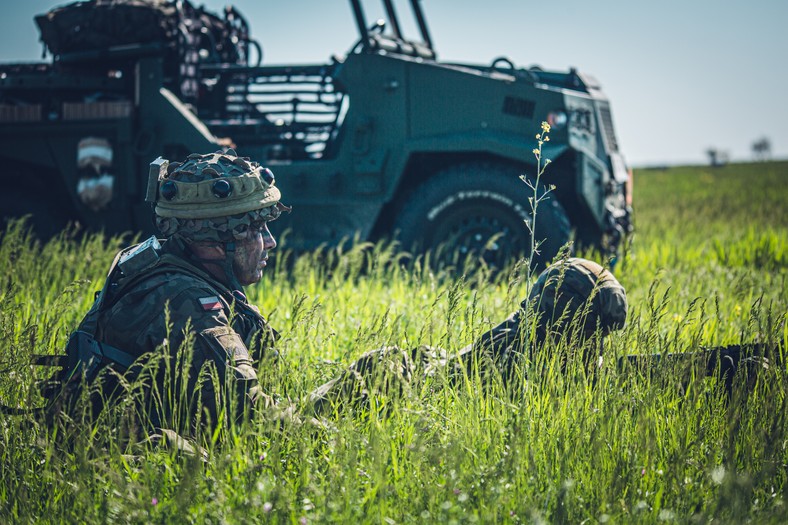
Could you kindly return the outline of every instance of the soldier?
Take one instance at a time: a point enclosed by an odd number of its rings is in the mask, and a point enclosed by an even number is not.
[[[200,371],[215,370],[222,386],[229,377],[237,392],[227,396],[236,400],[238,414],[248,406],[270,406],[271,400],[258,385],[254,362],[274,355],[273,346],[277,335],[255,306],[248,304],[242,287],[259,281],[270,251],[277,245],[266,224],[288,208],[279,203],[280,196],[272,172],[229,151],[204,155],[192,154],[183,163],[159,161],[153,165],[154,176],[149,188],[153,193],[155,223],[166,239],[160,246],[155,238],[120,252],[113,263],[102,291],[69,343],[68,355],[83,365],[88,381],[94,378],[101,361],[121,369],[129,368],[142,356],[151,357],[163,346],[174,357],[182,343],[189,342],[192,348],[187,376],[170,369],[169,376],[176,387],[181,390],[181,378],[186,378],[185,391],[199,394],[189,397],[190,413],[210,424],[215,423],[220,412],[213,381],[200,379]],[[173,410],[159,395],[146,398],[144,408],[155,428],[172,424]],[[59,379],[62,384],[78,382],[72,366],[66,368]],[[55,413],[76,396],[54,394]],[[105,378],[104,395],[116,391],[117,381],[110,376]],[[93,396],[93,415],[102,408],[102,396]]]
[[[500,324],[482,336],[474,346],[479,351],[486,348],[494,353],[504,375],[512,368],[516,359],[528,345],[522,341],[524,313],[530,311],[535,312],[533,347],[541,347],[548,343],[555,345],[563,339],[583,353],[583,360],[588,368],[601,364],[603,338],[612,332],[623,328],[626,321],[627,309],[626,293],[623,287],[611,273],[595,262],[579,258],[560,259],[540,274],[533,286],[527,299],[521,303],[521,307]]]
[[[160,245],[155,238],[120,252],[111,268],[104,287],[68,345],[73,365],[60,377],[61,383],[71,384],[80,363],[88,380],[102,363],[128,370],[153,355],[168,354],[170,366],[160,372],[152,389],[160,389],[167,380],[176,392],[186,392],[186,410],[166,401],[162,395],[145,395],[142,410],[150,419],[148,426],[190,432],[202,425],[214,425],[225,407],[232,414],[243,415],[253,407],[271,407],[272,399],[260,388],[255,366],[260,360],[273,357],[277,334],[245,296],[242,288],[260,280],[270,251],[277,245],[266,224],[288,209],[281,202],[272,172],[230,150],[204,155],[192,154],[182,163],[159,160],[153,164],[148,199],[155,203],[155,222],[165,239]],[[317,389],[308,399],[312,409],[318,413],[349,397],[364,401],[372,388],[388,388],[445,369],[452,375],[480,363],[492,362],[505,380],[525,347],[542,344],[568,328],[573,318],[582,331],[571,336],[578,342],[598,338],[624,325],[627,310],[624,290],[610,273],[591,261],[566,258],[542,273],[522,308],[452,358],[444,350],[422,347],[407,352],[391,346],[366,353],[336,378]],[[527,310],[539,313],[535,341],[525,341],[524,321]],[[184,342],[192,348],[187,361],[177,366],[177,351]],[[215,392],[214,381],[204,380],[206,370],[215,371],[221,391]],[[117,386],[110,377],[104,391],[112,393]],[[53,406],[61,407],[69,396],[61,396]],[[94,401],[93,411],[102,410],[100,399]],[[173,421],[186,412],[185,420]]]
[[[611,273],[595,262],[579,258],[565,258],[551,265],[540,274],[520,308],[498,325],[482,335],[477,341],[450,356],[446,350],[424,346],[408,351],[393,347],[378,349],[364,355],[336,378],[321,386],[311,394],[310,399],[318,413],[347,399],[365,403],[372,390],[390,390],[399,382],[410,383],[413,377],[445,373],[450,382],[473,372],[476,366],[483,377],[493,372],[506,383],[512,380],[517,364],[528,351],[556,346],[561,340],[580,353],[588,371],[593,372],[602,362],[602,339],[625,325],[627,311],[627,302],[624,288]]]

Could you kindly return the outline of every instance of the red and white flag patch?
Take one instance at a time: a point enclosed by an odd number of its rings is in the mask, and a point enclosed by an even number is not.
[[[204,311],[211,311],[220,310],[224,307],[221,302],[217,296],[208,296],[210,297],[199,298],[199,302],[201,306]]]

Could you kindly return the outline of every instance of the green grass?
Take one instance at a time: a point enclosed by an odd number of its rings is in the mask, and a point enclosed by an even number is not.
[[[785,367],[764,372],[746,400],[738,387],[728,407],[714,382],[697,380],[683,397],[669,369],[651,378],[617,373],[613,355],[687,350],[697,346],[748,342],[787,343],[788,162],[635,172],[636,233],[615,270],[631,301],[628,328],[610,337],[607,362],[594,388],[574,374],[560,375],[550,360],[531,365],[529,381],[508,392],[497,388],[480,395],[478,377],[451,388],[430,381],[401,398],[379,400],[392,405],[386,416],[343,412],[319,425],[277,425],[259,418],[248,425],[221,429],[217,443],[207,443],[208,460],[180,455],[169,449],[118,441],[116,413],[109,413],[66,449],[27,417],[0,417],[0,522],[260,523],[338,522],[627,523],[785,523],[788,519],[788,384]],[[408,348],[422,343],[457,349],[509,314],[521,300],[527,283],[516,273],[454,281],[420,268],[404,270],[389,246],[378,245],[370,259],[360,247],[347,247],[300,259],[288,267],[279,261],[248,294],[282,334],[280,363],[259,372],[271,394],[297,402],[367,349],[393,344]],[[78,241],[66,236],[39,247],[18,229],[6,233],[0,250],[0,400],[20,406],[33,400],[32,381],[43,372],[28,365],[32,353],[58,353],[88,307],[121,241],[93,236]],[[316,260],[333,260],[332,271]]]

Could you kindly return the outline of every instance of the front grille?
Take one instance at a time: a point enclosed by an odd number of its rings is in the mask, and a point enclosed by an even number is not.
[[[606,102],[599,102],[599,110],[602,126],[604,133],[605,139],[609,148],[610,152],[618,152],[618,145],[615,134],[612,119],[612,117],[609,106]]]

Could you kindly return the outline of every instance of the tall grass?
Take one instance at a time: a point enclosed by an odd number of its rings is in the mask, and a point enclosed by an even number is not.
[[[676,383],[683,370],[659,369],[655,375],[621,374],[615,368],[615,355],[689,350],[698,346],[744,342],[788,343],[786,274],[788,163],[771,163],[710,168],[683,168],[635,173],[636,235],[615,270],[631,301],[627,329],[608,338],[606,363],[593,386],[574,362],[564,375],[553,357],[542,355],[527,369],[529,380],[507,390],[496,384],[484,391],[478,376],[447,386],[440,376],[417,384],[405,395],[376,401],[391,405],[387,411],[340,411],[323,421],[281,425],[258,416],[251,423],[222,429],[219,441],[205,441],[206,457],[184,455],[170,448],[118,440],[119,414],[109,413],[66,447],[27,416],[1,416],[0,429],[0,522],[29,522],[430,523],[590,523],[739,522],[780,523],[788,520],[788,446],[785,361],[762,372],[751,393],[737,385],[729,403],[714,380],[696,379],[682,395]],[[279,363],[258,371],[270,394],[300,406],[309,392],[368,349],[391,344],[406,348],[424,344],[457,349],[514,311],[528,286],[523,265],[491,277],[480,272],[464,280],[451,280],[418,261],[404,265],[394,246],[349,243],[285,263],[285,251],[248,295],[282,334]],[[99,236],[74,237],[67,234],[41,246],[16,225],[5,233],[0,249],[0,400],[18,407],[39,401],[31,384],[45,373],[28,365],[32,353],[59,353],[98,289],[121,240]]]

